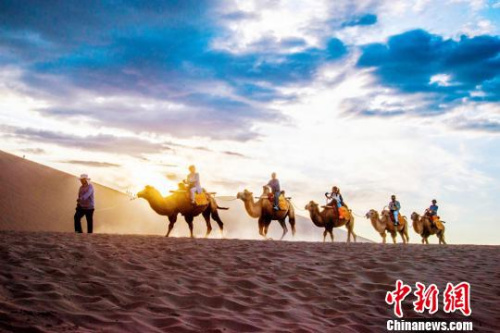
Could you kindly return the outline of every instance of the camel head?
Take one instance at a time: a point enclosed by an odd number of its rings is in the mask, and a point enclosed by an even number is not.
[[[248,201],[252,200],[254,194],[246,189],[242,192],[237,193],[237,199],[239,199],[245,202]]]
[[[309,211],[310,212],[314,212],[312,211],[318,210],[318,204],[311,200],[305,207],[305,209]]]
[[[146,199],[150,198],[154,196],[161,196],[160,192],[152,186],[148,185],[146,185],[144,189],[141,191],[137,193],[137,197],[140,198]]]
[[[373,219],[371,218],[378,219],[378,212],[376,210],[372,209],[370,209],[365,215],[366,218],[369,219]]]

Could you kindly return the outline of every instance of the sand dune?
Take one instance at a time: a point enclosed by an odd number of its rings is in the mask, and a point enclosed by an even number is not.
[[[79,184],[76,177],[34,162],[0,151],[0,199],[0,230],[37,231],[73,231],[73,218]],[[99,233],[146,234],[165,235],[167,228],[167,219],[154,213],[143,199],[130,200],[130,197],[116,190],[94,183],[96,203],[94,232]],[[225,223],[225,237],[230,238],[260,239],[256,220],[249,218],[244,210],[242,202],[223,198],[218,199],[220,206],[230,207],[230,211],[220,211],[221,217]],[[297,234],[293,239],[290,232],[285,239],[321,241],[323,229],[316,228],[307,217],[298,215],[297,220]],[[187,225],[180,217],[171,235],[176,236],[188,236],[189,232]],[[195,235],[200,238],[205,234],[206,226],[203,218],[199,217],[194,222]],[[281,235],[281,228],[277,222],[273,222],[270,228],[269,236],[277,240]],[[346,233],[343,229],[335,229],[335,241],[346,241]],[[220,238],[216,223],[212,222],[214,229],[212,237]],[[358,241],[369,241],[359,236]]]
[[[469,281],[472,286],[472,317],[477,332],[496,332],[500,331],[500,313],[497,308],[500,287],[499,270],[500,254],[498,247],[478,246],[385,246],[378,244],[328,244],[323,243],[171,238],[152,236],[110,235],[32,232],[0,232],[0,330],[11,331],[55,332],[67,331],[160,332],[369,332],[385,331],[386,320],[393,318],[392,310],[384,301],[385,293],[393,289],[395,280],[400,279],[411,285],[418,281],[426,284],[435,283],[442,289],[447,282]],[[433,316],[416,314],[411,309],[411,300],[404,303],[405,319],[425,317],[464,320],[462,314],[445,314],[441,310]]]

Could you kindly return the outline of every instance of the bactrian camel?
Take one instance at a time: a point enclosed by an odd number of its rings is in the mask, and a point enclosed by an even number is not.
[[[285,221],[287,217],[292,230],[292,235],[295,235],[295,215],[293,206],[288,198],[287,201],[287,208],[283,210],[273,210],[273,203],[269,197],[269,190],[267,186],[264,186],[263,194],[259,197],[258,201],[254,201],[253,193],[245,189],[244,191],[237,194],[237,198],[243,201],[247,213],[253,218],[257,218],[258,222],[259,234],[265,238],[267,237],[269,226],[272,220],[277,220],[280,224],[283,230],[283,233],[280,239],[283,239],[288,231]]]
[[[189,227],[191,237],[194,237],[193,232],[193,218],[201,214],[206,221],[207,229],[205,236],[206,237],[211,233],[212,229],[210,218],[213,218],[217,223],[220,229],[221,235],[223,235],[223,223],[218,214],[218,209],[227,209],[229,208],[219,207],[211,194],[204,192],[207,197],[208,204],[202,205],[194,205],[192,204],[187,191],[174,191],[174,193],[164,198],[158,190],[151,186],[146,186],[142,191],[137,194],[137,197],[147,200],[152,209],[158,214],[163,216],[167,216],[169,220],[168,230],[166,236],[167,238],[169,236],[177,220],[177,216],[179,213],[183,215]]]
[[[390,215],[392,213],[387,210],[382,210],[382,218],[379,217],[379,214],[376,210],[372,209],[366,214],[366,218],[370,219],[371,222],[374,228],[381,236],[383,240],[383,243],[386,243],[386,232],[390,233],[394,243],[396,243],[396,237],[398,232],[403,240],[403,244],[409,242],[408,229],[408,223],[405,217],[399,215],[399,225],[395,227]]]
[[[440,229],[435,224],[431,224],[429,218],[425,214],[421,216],[418,213],[414,212],[411,214],[411,218],[413,225],[414,231],[422,237],[422,244],[429,244],[428,238],[432,235],[436,235],[439,240],[439,244],[446,244],[445,237],[445,228],[441,221],[439,224]]]
[[[347,241],[349,244],[352,235],[354,242],[356,241],[356,235],[353,230],[354,224],[354,218],[350,211],[347,217],[340,219],[339,216],[338,211],[335,206],[324,206],[322,211],[319,210],[318,204],[311,200],[304,208],[309,211],[311,219],[314,225],[325,229],[323,233],[323,243],[325,241],[327,234],[330,234],[331,241],[334,242],[333,228],[341,227],[345,225],[347,229],[348,233],[347,237]],[[337,203],[334,200],[334,205]]]

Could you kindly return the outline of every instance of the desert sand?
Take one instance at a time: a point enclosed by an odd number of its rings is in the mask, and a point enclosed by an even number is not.
[[[500,313],[497,307],[500,294],[500,251],[495,246],[437,246],[327,243],[171,238],[148,236],[2,231],[0,237],[0,329],[8,331],[59,332],[63,331],[166,332],[297,332],[384,332],[387,319],[394,318],[391,307],[384,303],[385,292],[394,290],[394,280],[399,279],[410,285],[418,281],[427,284],[435,283],[443,291],[447,282],[469,281],[472,286],[472,315],[468,319],[459,313],[445,314],[441,310],[434,316],[413,313],[410,299],[403,304],[405,319],[426,317],[473,321],[477,332],[496,332],[500,331]]]
[[[75,211],[77,191],[80,185],[77,177],[29,160],[4,152],[0,151],[0,226],[0,230],[31,231],[49,231],[70,232],[74,230],[73,217]],[[96,210],[94,216],[94,233],[147,234],[166,235],[168,222],[166,217],[157,215],[144,199],[133,199],[123,193],[92,181],[95,190]],[[218,198],[219,205],[231,208],[226,211],[218,211],[225,224],[224,237],[231,238],[259,239],[257,220],[249,217],[245,211],[242,202],[234,199],[238,188],[226,198]],[[290,240],[321,241],[324,229],[315,227],[310,220],[306,212],[297,215],[297,233],[294,238],[289,232],[285,239]],[[174,236],[189,236],[189,230],[183,218],[179,217],[172,234]],[[194,235],[200,237],[205,235],[206,227],[204,219],[200,216],[194,220]],[[275,239],[281,237],[282,229],[276,221],[271,224],[269,236]],[[335,241],[345,241],[347,233],[345,228],[335,228]],[[221,238],[216,222],[212,222],[213,231],[211,237]],[[358,242],[370,241],[358,235]],[[86,230],[86,221],[82,219],[83,229]],[[359,219],[358,223],[369,223],[364,219]]]
[[[283,241],[261,241],[257,231],[257,221],[248,217],[241,202],[220,200],[219,204],[231,208],[220,213],[225,225],[224,240],[215,225],[210,239],[188,239],[187,224],[180,217],[171,238],[164,238],[167,227],[166,218],[156,215],[144,200],[134,200],[119,191],[94,183],[96,193],[95,234],[73,234],[73,219],[78,182],[75,176],[0,151],[0,331],[13,332],[317,332],[385,332],[386,321],[394,317],[392,309],[384,300],[387,292],[393,290],[397,278],[412,286],[418,281],[428,285],[435,282],[442,292],[447,282],[468,281],[472,286],[472,317],[466,318],[459,313],[451,314],[420,315],[413,312],[410,298],[404,302],[405,319],[419,318],[471,320],[479,332],[499,332],[500,317],[497,305],[500,294],[499,246],[469,246],[459,245],[437,246],[374,244],[358,235],[358,244],[345,244],[346,229],[335,229],[336,243],[321,243],[323,229],[314,227],[307,216],[297,215],[297,235],[288,234]],[[205,234],[205,223],[199,218],[194,222],[196,236]],[[281,228],[273,221],[269,235],[276,239],[281,235]]]

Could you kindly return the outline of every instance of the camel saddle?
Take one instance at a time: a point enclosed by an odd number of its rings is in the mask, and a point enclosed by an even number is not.
[[[282,191],[279,197],[278,202],[278,206],[279,210],[288,210],[289,208],[289,204],[287,199],[291,199],[290,198],[286,198],[284,194],[284,191]],[[271,200],[269,201],[274,202],[274,195],[273,193],[269,193],[268,196],[268,200]]]
[[[351,218],[350,210],[347,208],[343,206],[340,206],[342,207],[338,208],[339,215],[339,219],[343,219],[350,220]],[[324,209],[332,209],[336,208],[333,206],[328,205],[324,206],[320,206]]]
[[[195,204],[198,206],[203,206],[208,204],[209,203],[208,201],[207,194],[204,192],[200,193],[195,193]]]
[[[433,222],[435,226],[438,230],[444,230],[444,226],[442,222],[441,221],[439,216],[436,215],[431,218],[433,218]]]
[[[403,225],[404,224],[404,220],[401,214],[401,213],[398,212],[398,217],[399,225]],[[395,222],[394,215],[390,210],[389,212],[389,216],[392,223],[392,225],[393,227]]]

